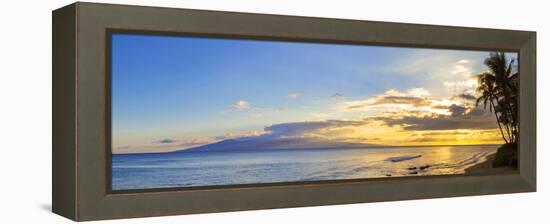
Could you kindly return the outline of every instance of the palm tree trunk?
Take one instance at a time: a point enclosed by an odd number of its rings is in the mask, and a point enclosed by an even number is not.
[[[508,136],[508,140],[509,138],[510,142],[513,142],[512,137],[512,133],[511,135],[510,128],[511,128],[509,124],[504,124],[504,126],[506,129],[506,133]],[[510,119],[507,114],[504,114],[505,117],[506,115],[506,119]]]
[[[514,126],[515,132],[514,142],[517,142],[519,130],[518,124],[516,119],[516,121]]]
[[[505,115],[508,119],[510,124],[510,128],[509,129],[507,124],[506,126],[507,130],[512,128],[514,127],[515,119],[516,119],[514,115],[513,110],[511,107],[510,98],[511,100],[510,91],[510,90],[508,86],[508,83],[503,81],[502,79],[501,83],[504,99],[506,105],[502,105],[506,108],[507,113]],[[510,140],[510,142],[515,142],[515,134],[514,130],[512,130],[512,134],[508,133]]]
[[[508,131],[509,139],[510,142],[513,142],[513,138],[512,129],[511,125],[507,124],[506,127]]]
[[[512,109],[509,102],[511,102],[507,99],[505,101],[507,105],[506,106],[507,112],[506,116],[509,120],[509,129],[508,127],[506,128],[511,130],[510,131],[511,133],[509,134],[510,138],[510,142],[515,142],[514,129],[513,131],[515,121],[514,120],[513,110]],[[507,93],[505,96],[505,98],[508,98],[506,95],[508,95]]]
[[[509,143],[505,136],[500,123],[497,113],[494,107],[494,105],[492,101],[490,101],[490,104],[494,111],[495,117],[497,121],[498,126],[501,133],[501,135],[503,139],[507,144]]]
[[[511,119],[512,134],[513,138],[512,143],[516,142],[517,140],[517,122],[517,115],[514,113],[513,108],[510,108],[512,114],[511,115]]]

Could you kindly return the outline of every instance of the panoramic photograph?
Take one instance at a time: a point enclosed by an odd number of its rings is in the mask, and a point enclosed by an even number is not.
[[[379,178],[415,177],[441,175],[479,175],[518,172],[518,56],[516,52],[398,47],[196,37],[127,34],[111,34],[111,190],[124,190],[282,183]]]

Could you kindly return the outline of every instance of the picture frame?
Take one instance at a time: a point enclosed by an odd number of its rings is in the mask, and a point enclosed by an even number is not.
[[[53,11],[53,63],[52,74],[53,92],[52,209],[54,213],[78,221],[218,212],[389,201],[526,192],[536,192],[536,32],[366,21],[212,11],[88,3],[78,2]],[[110,191],[110,124],[109,33],[114,32],[134,32],[169,35],[204,36],[304,42],[433,48],[439,49],[502,50],[519,52],[520,87],[519,92],[519,172],[488,175],[453,175],[322,181],[192,188],[184,189],[143,190],[115,192]]]

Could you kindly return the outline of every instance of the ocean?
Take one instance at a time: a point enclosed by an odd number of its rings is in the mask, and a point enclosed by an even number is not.
[[[119,190],[165,188],[268,183],[331,180],[388,177],[431,175],[462,174],[466,168],[485,161],[486,156],[496,152],[498,145],[478,145],[474,146],[440,146],[418,147],[391,147],[369,148],[339,149],[291,149],[207,152],[194,151],[167,153],[135,154],[112,154],[112,190]]]

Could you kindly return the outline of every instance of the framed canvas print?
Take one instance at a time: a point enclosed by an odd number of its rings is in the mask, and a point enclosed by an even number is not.
[[[535,93],[536,37],[534,32],[269,15],[85,3],[76,3],[53,12],[53,212],[74,220],[89,220],[258,209],[432,198],[536,191],[536,97]]]

